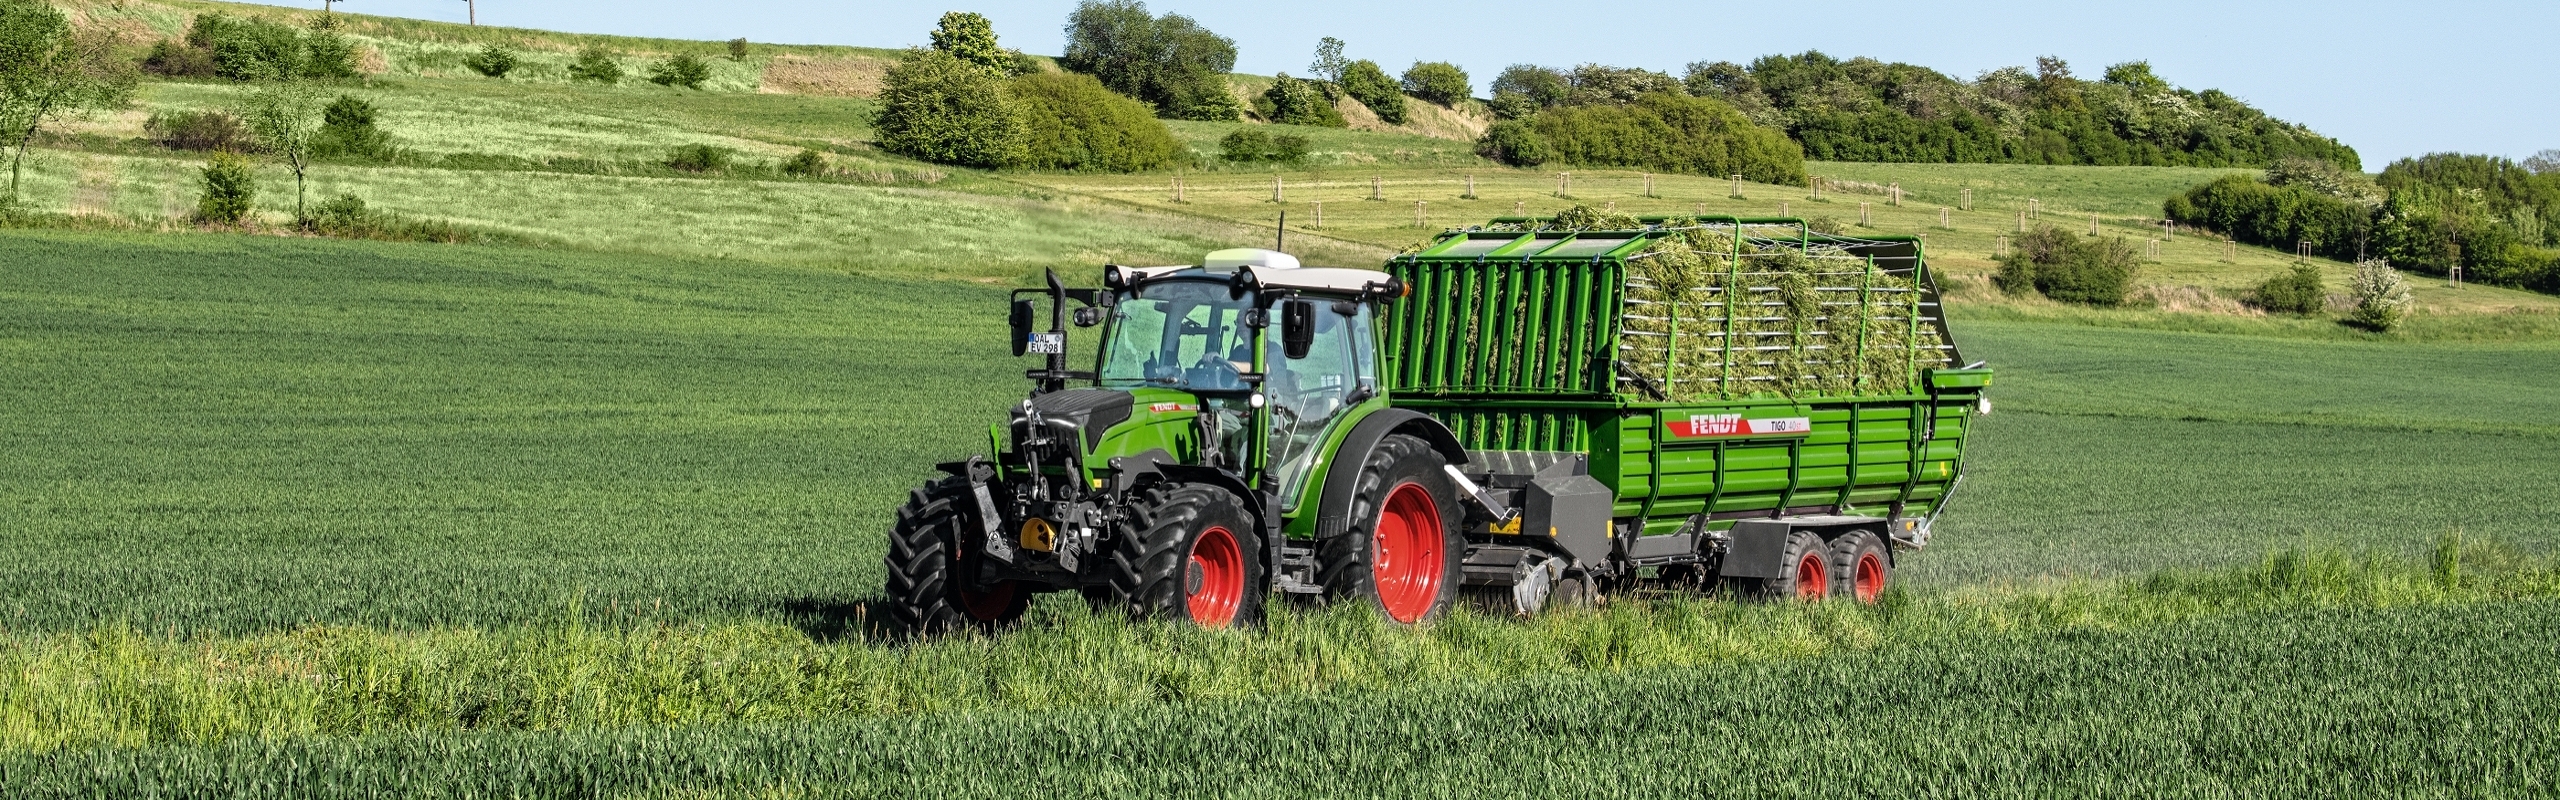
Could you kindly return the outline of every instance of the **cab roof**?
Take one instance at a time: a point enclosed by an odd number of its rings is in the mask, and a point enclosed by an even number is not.
[[[1253,248],[1238,248],[1211,252],[1201,264],[1151,267],[1119,267],[1127,275],[1152,280],[1193,277],[1228,280],[1240,270],[1248,271],[1256,284],[1314,292],[1355,294],[1374,285],[1384,285],[1391,279],[1388,273],[1376,270],[1332,267],[1303,267],[1294,256],[1277,251]]]

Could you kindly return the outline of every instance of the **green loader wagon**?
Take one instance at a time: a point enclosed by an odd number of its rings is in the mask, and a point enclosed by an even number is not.
[[[1214,627],[1254,623],[1270,596],[1362,603],[1403,624],[1430,620],[1466,590],[1523,615],[1644,584],[1772,598],[1879,597],[1899,551],[1921,548],[1960,478],[1966,428],[1982,412],[1991,371],[1957,354],[1918,238],[1820,235],[1795,218],[1619,218],[1611,230],[1567,227],[1550,218],[1509,218],[1446,234],[1378,270],[1304,267],[1284,252],[1220,250],[1196,266],[1105,267],[1102,289],[1020,289],[1010,311],[1014,353],[1046,355],[1030,396],[991,429],[988,454],[948,464],[899,511],[886,561],[892,622],[915,633],[1000,625],[1019,616],[1035,593],[1075,590],[1098,606]],[[1069,369],[1069,326],[1101,329],[1092,370]]]

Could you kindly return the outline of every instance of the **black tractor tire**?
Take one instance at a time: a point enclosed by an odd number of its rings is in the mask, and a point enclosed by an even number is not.
[[[1773,578],[1758,580],[1754,597],[1771,601],[1792,600],[1818,601],[1831,595],[1833,580],[1829,547],[1819,535],[1807,530],[1792,531],[1781,553],[1779,575]]]
[[[1833,596],[1853,599],[1864,604],[1873,604],[1880,601],[1891,579],[1892,559],[1884,538],[1872,531],[1858,530],[1840,535],[1830,543],[1831,592]]]
[[[969,551],[983,534],[975,518],[969,484],[960,477],[935,480],[911,492],[910,500],[898,510],[885,559],[887,619],[891,632],[913,636],[936,635],[964,629],[990,631],[1017,621],[1024,613],[1034,591],[1016,580],[983,587],[974,584],[978,563]]]
[[[1260,623],[1270,580],[1262,560],[1262,541],[1240,498],[1221,488],[1198,484],[1159,484],[1143,489],[1130,506],[1128,532],[1116,538],[1110,556],[1110,601],[1136,618],[1176,620],[1211,628],[1255,626]]]
[[[1422,439],[1396,433],[1383,438],[1362,462],[1351,504],[1349,530],[1321,541],[1318,548],[1318,580],[1329,603],[1364,603],[1391,620],[1409,625],[1427,622],[1444,612],[1459,594],[1466,543],[1460,526],[1464,516],[1455,486],[1444,471],[1446,460]],[[1385,561],[1386,583],[1381,585],[1381,525],[1387,525],[1389,556]]]

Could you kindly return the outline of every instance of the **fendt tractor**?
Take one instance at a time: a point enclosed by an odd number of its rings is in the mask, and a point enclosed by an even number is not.
[[[1378,269],[1307,267],[1277,250],[1222,249],[1195,266],[1103,267],[1101,289],[1066,288],[1052,270],[1045,289],[1017,290],[1010,311],[1012,352],[1046,356],[1029,397],[991,428],[987,454],[948,464],[898,512],[886,561],[891,622],[914,632],[997,626],[1019,617],[1036,593],[1076,590],[1096,606],[1216,628],[1254,623],[1272,596],[1367,605],[1400,624],[1430,620],[1465,592],[1522,615],[1643,585],[1773,598],[1880,597],[1900,551],[1921,548],[1959,481],[1966,428],[1988,405],[1991,370],[1957,355],[1918,238],[1822,235],[1795,218],[1619,218],[1604,229],[1573,229],[1552,218],[1511,218],[1448,233]],[[1092,371],[1069,369],[1068,325],[1100,329]]]

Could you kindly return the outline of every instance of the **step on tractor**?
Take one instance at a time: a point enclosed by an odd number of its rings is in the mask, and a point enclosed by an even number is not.
[[[1922,547],[1960,479],[1966,429],[1987,412],[1992,371],[1957,355],[1919,238],[1822,235],[1795,218],[1643,218],[1570,228],[1555,218],[1507,218],[1445,234],[1377,269],[1308,267],[1278,250],[1222,249],[1189,266],[1104,266],[1100,288],[1067,288],[1052,270],[1045,289],[1017,289],[1009,312],[1012,354],[1042,356],[1029,396],[990,429],[986,453],[940,467],[897,513],[886,559],[889,622],[913,633],[996,627],[1020,617],[1035,594],[1073,590],[1098,607],[1214,628],[1255,624],[1272,597],[1364,605],[1401,624],[1427,622],[1466,592],[1505,611],[1527,615],[1642,585],[1773,598],[1878,600],[1901,553]],[[1069,348],[1069,328],[1100,330],[1083,348]],[[1091,370],[1070,369],[1070,352],[1091,350]]]

